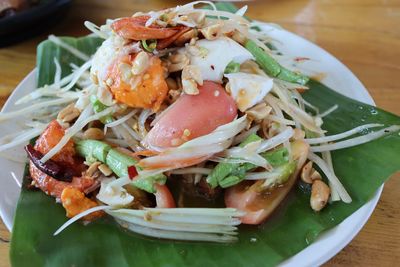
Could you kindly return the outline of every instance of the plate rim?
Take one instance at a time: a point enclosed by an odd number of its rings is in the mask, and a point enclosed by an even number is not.
[[[384,183],[376,192],[372,198],[355,212],[348,217],[338,225],[324,232],[311,244],[291,257],[280,263],[279,266],[290,266],[295,263],[292,261],[303,252],[309,250],[312,246],[317,244],[327,234],[332,233],[357,213],[362,213],[362,220],[352,224],[356,226],[352,229],[355,230],[337,242],[335,247],[321,254],[314,258],[306,260],[308,262],[299,263],[305,266],[314,266],[323,264],[341,251],[344,247],[348,245],[361,230],[369,219],[375,209],[384,188]],[[278,29],[265,22],[256,22],[264,27],[272,28],[276,30],[283,31],[283,33],[295,38],[299,38],[303,42],[310,46],[314,49],[322,51],[325,55],[329,56],[331,60],[335,61],[335,64],[339,64],[352,78],[361,87],[365,97],[369,100],[369,104],[376,105],[366,88],[353,72],[339,60],[323,48],[300,36],[285,29]],[[8,110],[13,104],[11,100],[15,94],[22,90],[29,79],[36,79],[37,68],[35,67],[32,71],[27,74],[21,82],[17,86],[10,95],[4,105],[1,111]],[[6,215],[4,211],[0,208],[0,216],[9,231],[12,231],[13,218],[8,219],[5,217],[11,217]],[[0,158],[0,162],[5,159]]]

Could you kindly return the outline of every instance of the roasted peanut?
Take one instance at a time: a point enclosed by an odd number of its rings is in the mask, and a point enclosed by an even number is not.
[[[186,60],[187,58],[187,56],[183,53],[177,53],[170,55],[168,59],[171,63],[175,64],[176,63],[180,63]]]
[[[185,80],[193,79],[197,84],[202,85],[203,85],[203,79],[202,77],[200,68],[197,66],[192,65],[188,65],[184,67],[182,71],[182,81]]]
[[[330,194],[330,188],[321,180],[315,180],[312,185],[312,189],[311,193],[310,204],[313,210],[315,211],[319,211],[323,209],[326,205],[328,201]]]
[[[178,46],[181,46],[188,42],[193,38],[197,37],[198,33],[197,29],[192,29],[188,31],[180,36],[175,40],[174,44]]]
[[[190,60],[189,59],[185,54],[181,53],[178,53],[171,55],[168,59],[170,63],[169,65],[168,63],[168,71],[170,72],[174,72],[182,70],[185,66],[189,65]]]
[[[246,111],[247,116],[251,119],[258,121],[263,119],[267,117],[270,113],[272,110],[272,108],[264,103],[261,103],[257,105]]]
[[[189,95],[195,95],[199,94],[199,91],[197,87],[197,83],[192,79],[182,79],[183,91],[184,92]]]
[[[313,169],[311,173],[311,176],[310,177],[312,181],[319,180],[323,179],[322,178],[320,173],[314,169]]]
[[[176,64],[171,64],[168,66],[168,70],[170,73],[174,72],[181,71],[186,64],[184,63],[178,63]]]
[[[266,138],[270,138],[278,134],[279,133],[280,125],[277,123],[272,121],[267,118],[265,119],[263,119],[261,124],[263,133]]]
[[[313,163],[314,162],[310,161],[308,163],[303,166],[300,177],[301,177],[301,180],[306,183],[311,184],[316,180],[321,180],[321,176],[318,171],[317,171],[312,167]]]
[[[150,58],[148,54],[146,52],[142,51],[143,52],[138,53],[134,59],[132,65],[131,70],[132,74],[137,75],[142,74],[148,67],[150,63]]]
[[[98,168],[103,175],[108,176],[112,174],[113,173],[109,167],[105,164],[102,164],[98,166]]]
[[[92,163],[86,171],[85,175],[89,177],[96,177],[97,175],[98,168],[102,163],[98,161],[97,161],[93,163]]]
[[[215,23],[215,24],[208,26],[200,30],[200,31],[207,40],[213,40],[220,36],[221,32],[220,32],[222,28],[222,24],[220,23]]]
[[[297,140],[301,140],[305,138],[305,132],[302,130],[298,128],[296,128],[295,127],[294,132],[292,139]]]
[[[80,110],[75,107],[74,103],[72,103],[70,104],[60,111],[57,117],[57,121],[58,120],[65,123],[68,122],[70,122],[77,118],[80,114]]]
[[[239,43],[243,45],[246,41],[247,40],[246,36],[245,36],[240,32],[238,30],[234,30],[233,34],[232,35],[232,39]]]
[[[84,139],[89,139],[100,140],[104,139],[104,133],[101,129],[97,128],[90,128],[86,130],[83,135]]]

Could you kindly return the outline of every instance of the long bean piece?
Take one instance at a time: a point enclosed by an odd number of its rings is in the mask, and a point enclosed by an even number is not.
[[[283,67],[272,57],[262,49],[252,40],[247,40],[245,44],[245,48],[255,57],[256,61],[265,72],[269,75],[285,81],[299,84],[304,85],[309,81],[308,77],[300,73],[294,72]]]

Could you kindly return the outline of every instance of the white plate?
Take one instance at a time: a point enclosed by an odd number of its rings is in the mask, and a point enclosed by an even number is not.
[[[276,44],[281,52],[286,56],[296,56],[307,57],[312,59],[301,64],[301,69],[311,70],[316,72],[329,74],[322,81],[326,85],[347,96],[369,104],[374,105],[374,102],[368,92],[362,84],[348,68],[327,52],[314,44],[294,34],[282,29],[277,29],[266,24],[261,24],[262,28],[273,38],[277,40]],[[383,187],[383,185],[371,200],[340,224],[334,228],[326,232],[318,238],[318,240],[294,256],[282,263],[281,266],[316,266],[324,263],[336,254],[353,239],[355,235],[359,232],[370,216],[374,209],[380,197]],[[4,222],[8,229],[12,228],[14,213],[20,190],[15,180],[21,181],[25,164],[12,162],[6,159],[0,158],[0,169],[3,174],[0,189],[0,214]],[[23,95],[35,88],[35,82],[36,72],[34,69],[19,85],[10,97],[4,106],[2,111],[8,111],[15,110],[14,102]],[[18,130],[18,121],[13,121],[12,123],[0,124],[0,131],[2,135]],[[24,154],[21,146],[9,153]]]

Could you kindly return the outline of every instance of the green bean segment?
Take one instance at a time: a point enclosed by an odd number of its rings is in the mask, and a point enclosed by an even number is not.
[[[141,168],[135,164],[137,164],[137,160],[117,150],[112,148],[107,144],[103,142],[96,140],[82,140],[77,142],[75,147],[78,154],[85,158],[89,162],[100,161],[104,163],[119,177],[125,177],[129,176],[128,168],[134,165],[137,170],[141,170]],[[151,193],[155,193],[156,191],[153,183],[165,184],[166,180],[166,176],[161,173],[159,174],[153,175],[145,177],[139,177],[133,180],[131,184],[138,188]]]
[[[242,181],[245,177],[247,172],[257,168],[257,166],[251,163],[223,163],[218,163],[207,178],[207,181],[213,189],[214,187],[220,186],[224,188],[232,186]],[[289,154],[287,148],[280,148],[272,151],[261,153],[263,154],[259,154],[266,159],[269,164],[274,168],[281,167],[283,168],[285,164],[289,164]],[[261,138],[255,134],[251,134],[238,146],[243,147],[252,142],[255,142],[261,140]]]
[[[267,74],[271,76],[285,81],[299,84],[304,85],[309,81],[309,77],[306,76],[300,73],[294,72],[287,69],[282,66],[271,56],[258,46],[255,42],[251,40],[247,40],[245,44],[245,48],[253,55],[259,65],[265,72]]]
[[[112,147],[103,142],[96,140],[81,140],[76,143],[75,148],[79,154],[87,159],[87,161],[92,162],[98,160],[104,163],[106,162],[106,158],[111,148]]]

